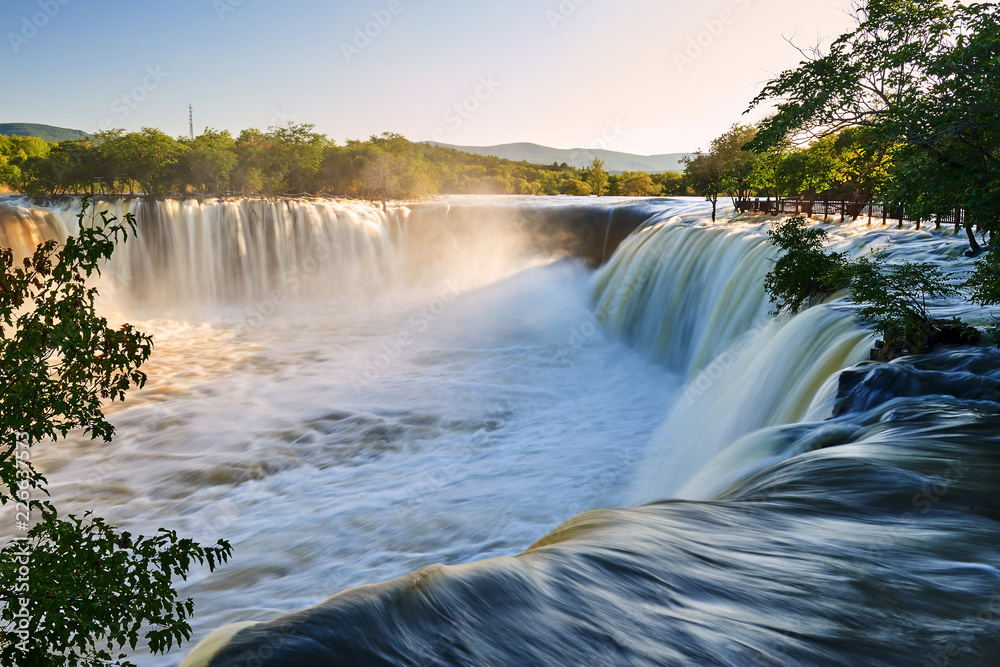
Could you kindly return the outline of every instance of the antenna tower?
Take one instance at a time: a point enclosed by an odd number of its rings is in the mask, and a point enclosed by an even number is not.
[[[189,135],[191,140],[194,141],[194,135],[193,112],[193,105],[189,105]]]

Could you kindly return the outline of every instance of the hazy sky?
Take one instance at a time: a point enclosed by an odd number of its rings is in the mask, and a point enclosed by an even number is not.
[[[188,103],[194,104],[196,134],[208,126],[232,131],[293,121],[315,123],[318,130],[339,141],[394,130],[412,139],[474,145],[527,141],[563,148],[596,146],[643,154],[693,151],[737,120],[765,80],[799,60],[785,36],[804,42],[826,41],[848,28],[847,0],[521,0],[498,2],[467,0],[369,0],[353,2],[299,0],[2,0],[0,69],[4,74],[0,121],[37,122],[79,129],[159,127],[170,135],[188,134]]]

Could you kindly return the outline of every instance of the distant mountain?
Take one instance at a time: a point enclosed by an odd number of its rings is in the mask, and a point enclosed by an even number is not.
[[[38,137],[49,142],[66,141],[89,136],[86,132],[41,124],[25,123],[0,123],[0,135],[13,136]]]
[[[488,155],[516,161],[525,161],[536,164],[566,163],[577,168],[583,168],[591,165],[595,157],[602,159],[608,172],[617,173],[624,171],[643,171],[651,173],[658,173],[668,171],[684,171],[684,166],[680,161],[687,153],[676,153],[646,156],[598,149],[557,149],[530,143],[516,143],[485,147],[463,146],[431,142],[424,142],[478,155]]]

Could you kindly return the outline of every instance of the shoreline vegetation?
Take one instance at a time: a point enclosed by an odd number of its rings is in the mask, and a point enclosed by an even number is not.
[[[849,287],[851,300],[860,305],[859,315],[881,338],[872,359],[883,361],[925,352],[939,343],[977,343],[981,334],[959,320],[944,322],[934,319],[928,306],[942,300],[961,300],[983,307],[1000,306],[1000,247],[985,245],[1000,229],[1000,68],[1000,7],[994,4],[959,4],[936,0],[868,0],[853,6],[854,29],[838,37],[829,48],[800,48],[801,63],[768,82],[747,111],[766,104],[776,111],[756,125],[735,125],[686,163],[696,190],[715,205],[722,191],[735,194],[734,204],[763,189],[769,198],[792,194],[813,202],[834,199],[851,202],[860,210],[876,201],[919,225],[952,217],[967,232],[970,257],[979,257],[972,272],[949,270],[947,265],[891,261],[881,254],[855,258],[825,250],[826,232],[809,226],[801,215],[772,225],[771,238],[781,251],[765,281],[776,312],[794,312],[826,294]],[[996,321],[991,338],[998,339]]]
[[[671,196],[696,194],[679,172],[650,173],[634,171],[609,174],[600,158],[583,170],[564,163],[543,165],[466,153],[447,147],[411,142],[401,135],[386,132],[363,141],[349,140],[343,145],[313,131],[314,125],[290,123],[263,131],[251,128],[234,137],[228,132],[209,129],[196,138],[172,138],[154,127],[131,133],[113,129],[86,138],[50,143],[36,137],[0,137],[0,187],[29,196],[68,194],[165,196],[170,195],[288,196],[329,195],[376,201],[417,199],[432,195],[551,195]]]

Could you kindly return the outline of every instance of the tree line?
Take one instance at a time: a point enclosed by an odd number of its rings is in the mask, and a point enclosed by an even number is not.
[[[686,177],[697,192],[715,203],[724,192],[738,199],[751,195],[825,197],[866,204],[874,200],[902,205],[910,219],[925,221],[959,208],[966,212],[966,228],[974,253],[982,250],[972,230],[977,226],[992,235],[1000,224],[1000,66],[1000,8],[995,4],[963,4],[934,0],[868,0],[854,6],[855,29],[837,38],[829,49],[803,49],[800,65],[770,80],[750,105],[750,110],[767,104],[777,111],[758,125],[736,124],[687,162]]]
[[[700,150],[686,161],[685,182],[713,204],[713,218],[720,196],[730,196],[735,203],[752,196],[777,197],[801,197],[814,200],[821,198],[866,204],[889,194],[887,186],[897,167],[893,152],[873,141],[870,133],[861,128],[845,128],[800,146],[786,139],[758,150],[751,149],[760,134],[760,126],[736,123],[711,143],[708,150]]]
[[[855,28],[834,41],[829,50],[803,50],[803,62],[768,82],[749,107],[771,104],[777,111],[757,126],[735,125],[687,164],[699,192],[712,201],[724,187],[742,195],[753,189],[818,196],[834,193],[862,204],[877,199],[902,205],[909,218],[923,222],[961,208],[971,249],[965,254],[980,257],[972,272],[948,272],[932,263],[889,262],[883,253],[853,260],[824,248],[826,234],[820,228],[808,228],[802,217],[773,224],[770,237],[783,252],[764,281],[777,311],[793,311],[845,288],[860,307],[857,315],[882,337],[872,358],[887,360],[905,354],[926,352],[939,343],[977,342],[980,333],[957,320],[942,321],[932,318],[927,303],[959,297],[982,306],[1000,305],[1000,247],[979,245],[976,228],[992,241],[1000,226],[1000,38],[1000,6],[993,3],[964,5],[943,0],[867,0],[854,8]]]
[[[314,125],[290,123],[263,131],[251,128],[234,137],[227,131],[208,130],[193,139],[173,138],[152,127],[136,132],[111,130],[71,141],[47,142],[37,138],[0,136],[0,186],[29,195],[81,193],[128,194],[212,194],[257,195],[322,194],[380,200],[417,198],[434,194],[468,194],[662,196],[695,194],[682,174],[675,172],[656,174],[634,171],[611,175],[598,158],[584,170],[563,164],[540,165],[466,153],[450,148],[412,142],[398,134],[386,133],[363,140],[349,140],[342,145],[314,131]]]

